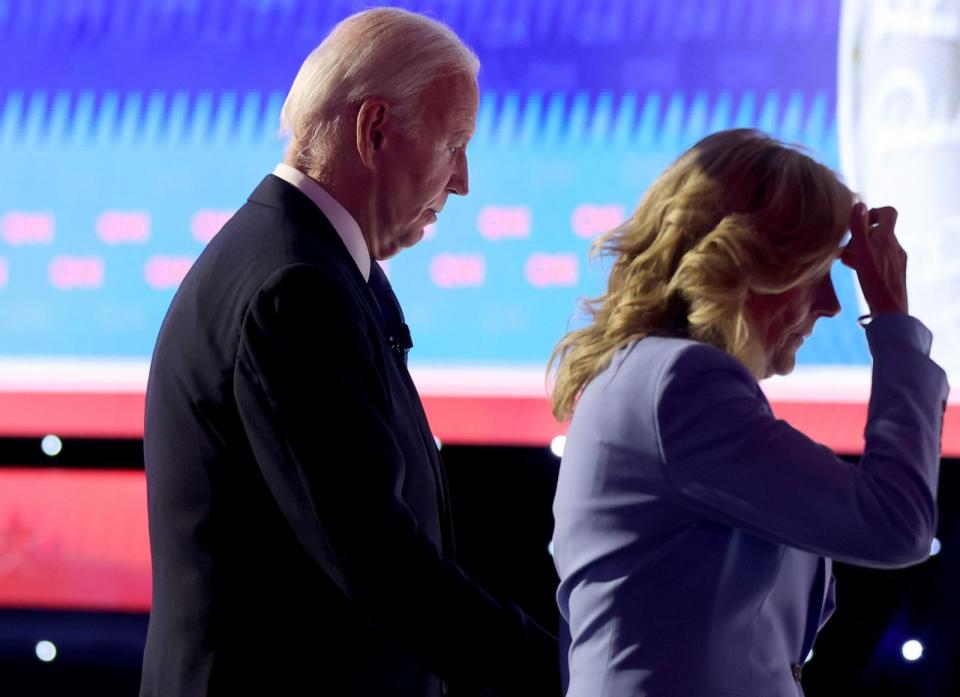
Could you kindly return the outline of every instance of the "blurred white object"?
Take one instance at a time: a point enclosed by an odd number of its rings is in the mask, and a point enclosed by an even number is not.
[[[551,440],[550,447],[551,452],[558,458],[562,458],[565,449],[566,437],[565,435],[558,435]]]
[[[35,651],[37,658],[44,662],[51,662],[57,657],[57,648],[52,642],[45,640],[41,640],[36,644]]]
[[[914,662],[922,657],[924,650],[922,643],[916,640],[912,639],[904,643],[901,650],[902,655],[907,661]]]
[[[840,27],[838,101],[838,123],[841,166],[848,184],[872,207],[892,205],[899,211],[896,233],[908,255],[908,288],[911,313],[921,319],[934,333],[933,357],[958,384],[960,380],[960,0],[844,0]]]

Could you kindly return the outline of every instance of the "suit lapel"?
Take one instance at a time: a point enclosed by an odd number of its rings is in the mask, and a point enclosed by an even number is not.
[[[382,336],[389,336],[389,331],[374,295],[341,238],[325,215],[309,197],[290,183],[271,174],[266,176],[260,184],[248,198],[251,202],[284,210],[289,215],[298,234],[298,244],[311,249],[316,258],[336,264],[362,298],[369,314],[377,325]]]
[[[455,543],[449,499],[449,492],[444,468],[437,447],[418,393],[404,361],[396,354],[394,358],[399,364],[399,369],[407,384],[410,400],[414,407],[416,418],[434,474],[437,486],[437,493],[440,504],[441,518],[441,529],[443,537],[443,548],[451,557],[455,555]]]
[[[817,569],[810,592],[806,625],[800,660],[804,661],[812,648],[818,631],[820,627],[829,588],[828,580],[832,577],[832,565],[831,560],[820,557],[817,561]]]
[[[449,502],[449,493],[444,468],[418,392],[407,367],[405,358],[389,347],[389,351],[406,388],[408,400],[413,410],[424,448],[430,461],[435,480],[440,511],[443,548],[449,555],[454,556],[455,546]],[[384,310],[377,303],[382,329],[387,323]],[[396,327],[392,327],[382,333],[384,337],[393,336],[397,331]]]
[[[412,408],[435,479],[440,512],[440,526],[444,551],[452,557],[455,545],[450,513],[448,488],[444,469],[418,393],[403,359],[387,345],[387,337],[392,336],[392,331],[374,293],[364,278],[336,230],[318,207],[301,191],[287,182],[271,174],[267,176],[249,197],[250,202],[282,209],[291,217],[300,235],[299,242],[314,248],[317,257],[336,264],[358,291],[365,303],[367,311],[378,327],[385,353],[391,355],[397,369],[404,384],[408,402]]]

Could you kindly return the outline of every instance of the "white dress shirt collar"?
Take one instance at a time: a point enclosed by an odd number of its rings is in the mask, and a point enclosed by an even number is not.
[[[342,240],[365,280],[369,281],[371,260],[368,248],[359,225],[349,212],[314,180],[295,168],[285,163],[278,163],[272,174],[296,187],[315,203],[332,225]]]

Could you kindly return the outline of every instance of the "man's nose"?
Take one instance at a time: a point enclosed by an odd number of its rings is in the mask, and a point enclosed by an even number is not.
[[[464,196],[469,193],[469,179],[467,159],[465,151],[459,154],[457,164],[453,173],[448,183],[447,190],[452,193]]]

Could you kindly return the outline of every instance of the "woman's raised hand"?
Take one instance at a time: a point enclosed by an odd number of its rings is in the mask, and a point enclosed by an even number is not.
[[[872,314],[908,313],[908,304],[906,281],[907,256],[894,234],[897,212],[892,206],[867,210],[863,203],[857,203],[851,211],[850,220],[851,237],[840,257],[841,262],[856,271],[863,294]]]

